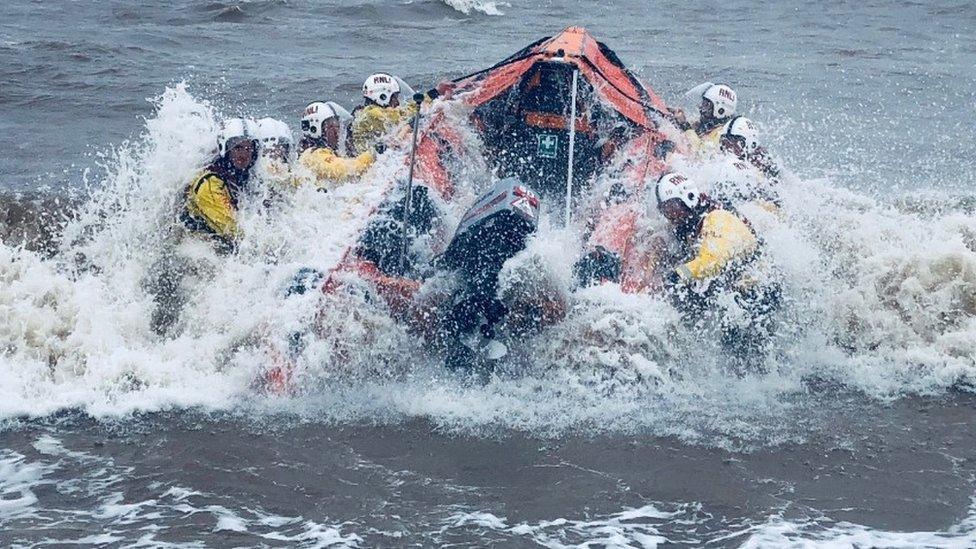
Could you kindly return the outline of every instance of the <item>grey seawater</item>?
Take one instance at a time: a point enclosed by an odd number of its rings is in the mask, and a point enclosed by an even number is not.
[[[489,16],[471,8],[467,15],[447,4],[481,6],[490,2],[467,0],[358,0],[313,2],[274,0],[191,2],[28,2],[13,0],[0,5],[0,181],[0,189],[77,185],[96,160],[91,155],[136,134],[149,108],[146,99],[158,95],[166,85],[186,79],[195,95],[209,97],[225,112],[267,113],[295,123],[304,104],[315,99],[339,99],[352,107],[364,78],[374,71],[394,71],[419,88],[487,66],[538,38],[574,24],[586,26],[668,100],[706,79],[727,81],[740,90],[744,109],[769,128],[773,148],[802,174],[828,173],[844,184],[886,192],[949,187],[966,192],[973,187],[976,144],[972,138],[976,51],[976,7],[968,1],[831,3],[781,2],[768,6],[733,0],[720,5],[674,2],[515,1],[497,6],[505,15]]]
[[[636,434],[543,437],[512,430],[474,434],[447,432],[428,421],[322,423],[289,415],[211,414],[190,410],[106,420],[68,412],[44,419],[7,419],[0,433],[0,546],[80,543],[94,545],[310,546],[573,545],[775,546],[790,541],[839,546],[971,546],[976,445],[972,432],[976,401],[967,391],[867,404],[835,387],[813,387],[812,400],[823,400],[819,430],[806,441],[733,451]],[[971,2],[753,3],[527,2],[498,3],[503,16],[481,13],[487,2],[363,1],[340,2],[3,2],[0,16],[0,193],[83,192],[87,170],[98,170],[102,152],[140,132],[152,97],[179,80],[223,111],[278,116],[294,124],[302,107],[311,100],[337,98],[352,107],[363,79],[376,70],[395,72],[420,88],[489,65],[537,38],[574,23],[587,26],[669,101],[703,80],[724,80],[738,88],[745,109],[770,131],[771,148],[803,177],[830,176],[835,183],[876,195],[925,201],[951,195],[971,203],[976,179],[976,39],[976,5]]]
[[[841,446],[829,431],[810,441],[743,453],[690,446],[669,438],[568,436],[553,440],[509,432],[495,436],[445,435],[420,419],[396,425],[325,425],[269,415],[258,419],[185,412],[158,414],[114,422],[98,422],[72,413],[29,423],[5,433],[0,456],[0,543],[8,546],[78,542],[101,546],[325,546],[684,547],[780,546],[881,547],[968,547],[973,543],[976,526],[967,511],[973,492],[976,440],[971,425],[975,400],[970,394],[944,398],[915,398],[860,411],[837,429],[857,434]]]

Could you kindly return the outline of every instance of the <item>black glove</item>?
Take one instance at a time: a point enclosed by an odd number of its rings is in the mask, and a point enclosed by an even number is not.
[[[619,182],[614,182],[607,191],[605,198],[606,204],[618,204],[627,200],[630,194],[625,186]]]
[[[584,287],[607,281],[612,282],[619,282],[622,269],[621,259],[617,254],[601,246],[597,247],[578,260],[573,268],[579,286]]]
[[[681,285],[682,281],[680,276],[676,270],[671,270],[664,278],[665,285],[670,288],[672,288]]]
[[[236,253],[237,249],[236,241],[229,237],[215,235],[213,238],[214,248],[218,255],[230,255]]]

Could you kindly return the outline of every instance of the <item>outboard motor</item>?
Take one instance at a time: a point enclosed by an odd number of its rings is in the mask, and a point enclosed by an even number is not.
[[[537,229],[540,203],[538,197],[515,178],[508,178],[500,181],[478,199],[462,218],[456,233],[441,259],[441,266],[455,271],[459,280],[460,288],[442,325],[448,354],[447,367],[469,369],[476,366],[477,354],[464,340],[470,336],[491,341],[494,337],[494,326],[503,320],[507,312],[506,307],[497,297],[498,276],[505,262],[524,249],[529,236]]]

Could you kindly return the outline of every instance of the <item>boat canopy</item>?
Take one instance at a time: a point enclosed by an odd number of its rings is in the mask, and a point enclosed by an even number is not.
[[[656,128],[657,124],[649,113],[664,115],[667,111],[666,105],[654,91],[642,84],[634,74],[626,68],[614,52],[604,44],[598,41],[582,27],[572,26],[554,36],[544,38],[528,46],[492,67],[463,79],[456,84],[455,93],[458,98],[476,107],[492,100],[518,84],[522,77],[539,61],[562,62],[575,65],[580,74],[609,106],[636,125],[651,129]]]

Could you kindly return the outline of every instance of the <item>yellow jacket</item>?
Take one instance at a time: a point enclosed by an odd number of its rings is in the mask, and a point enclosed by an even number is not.
[[[721,124],[700,135],[693,129],[689,129],[684,132],[691,147],[691,151],[695,154],[702,156],[719,151],[720,138],[725,128],[725,124]]]
[[[375,105],[368,105],[356,111],[352,126],[353,145],[356,151],[363,152],[371,150],[377,141],[388,133],[408,120],[417,112],[417,104],[412,102],[408,104],[393,108],[386,108]]]
[[[752,230],[736,215],[726,210],[716,209],[706,214],[699,232],[695,257],[677,268],[678,275],[685,281],[694,280],[698,281],[718,276],[735,261],[746,259],[757,251],[758,241]]]
[[[312,147],[302,152],[299,158],[299,163],[313,173],[319,186],[324,186],[328,183],[343,183],[362,175],[375,162],[376,156],[371,150],[350,158],[339,156],[332,150],[326,147]]]
[[[236,201],[226,183],[217,173],[208,170],[199,176],[194,183],[189,186],[186,195],[186,225],[191,231],[212,233],[222,237],[232,239],[237,237],[239,233],[236,217],[237,210]]]

